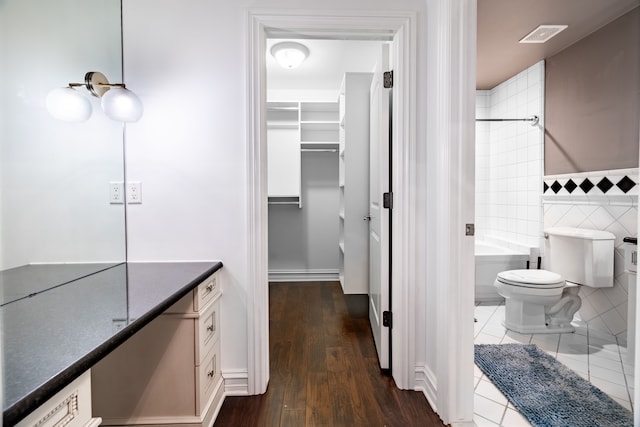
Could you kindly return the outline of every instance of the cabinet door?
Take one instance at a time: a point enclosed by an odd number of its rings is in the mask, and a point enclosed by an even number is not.
[[[268,158],[268,197],[300,197],[301,165],[299,131],[297,128],[291,129],[284,129],[276,128],[267,130]]]

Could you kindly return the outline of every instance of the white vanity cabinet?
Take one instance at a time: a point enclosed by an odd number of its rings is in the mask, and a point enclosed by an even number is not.
[[[340,114],[339,175],[339,196],[340,202],[339,215],[339,271],[340,281],[344,294],[367,294],[369,289],[369,223],[367,219],[369,212],[369,96],[372,73],[345,73],[339,96]]]
[[[92,368],[93,398],[94,412],[102,417],[104,425],[172,425],[209,426],[222,403],[224,388],[220,368],[220,299],[221,293],[218,276],[216,272]]]
[[[25,418],[17,424],[17,427],[57,427],[61,426],[68,427],[94,427],[100,425],[102,419],[92,417],[91,396],[91,381],[90,372],[87,371]]]

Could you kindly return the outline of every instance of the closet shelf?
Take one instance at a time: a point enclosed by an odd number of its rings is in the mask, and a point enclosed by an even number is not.
[[[298,123],[296,122],[287,122],[276,121],[272,122],[267,122],[267,128],[270,129],[298,129]]]
[[[302,209],[302,199],[298,196],[268,196],[268,205],[294,205]]]
[[[314,142],[302,141],[301,144],[301,148],[320,149],[339,149],[339,144],[338,142],[330,141],[322,142],[324,141]]]

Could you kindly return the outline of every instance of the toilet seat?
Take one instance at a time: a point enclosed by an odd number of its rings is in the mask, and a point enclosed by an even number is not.
[[[498,273],[497,277],[497,281],[504,284],[519,287],[543,289],[553,289],[565,287],[565,282],[560,274],[544,270],[536,270],[522,269],[520,270],[509,270]]]

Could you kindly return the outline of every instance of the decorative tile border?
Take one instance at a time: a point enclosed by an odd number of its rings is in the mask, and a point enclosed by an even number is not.
[[[568,196],[578,197],[583,196],[604,196],[608,197],[613,196],[638,196],[640,187],[639,182],[638,168],[625,169],[568,174],[544,176],[543,191],[543,199],[551,199],[557,196],[564,198]]]

